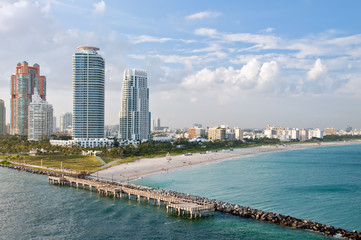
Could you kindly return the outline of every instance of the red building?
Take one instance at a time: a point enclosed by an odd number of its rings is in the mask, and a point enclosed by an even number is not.
[[[15,74],[11,76],[11,95],[10,102],[11,106],[10,119],[10,134],[27,135],[28,133],[28,107],[32,99],[32,95],[34,94],[34,88],[36,87],[38,92],[43,100],[46,100],[46,77],[40,75],[40,67],[37,63],[32,66],[28,66],[28,62],[24,61],[17,64]]]

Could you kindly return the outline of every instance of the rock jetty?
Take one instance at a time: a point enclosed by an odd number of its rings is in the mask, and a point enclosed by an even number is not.
[[[250,206],[244,207],[239,205],[202,197],[179,192],[170,190],[158,189],[132,184],[113,182],[105,180],[100,180],[89,176],[84,177],[89,180],[103,182],[114,185],[122,186],[139,190],[157,193],[169,196],[177,197],[190,200],[196,202],[201,202],[214,205],[216,211],[246,218],[250,218],[289,227],[313,231],[332,237],[335,236],[342,237],[349,239],[361,240],[361,233],[355,230],[351,231],[323,224],[309,220],[306,220],[271,212],[267,212],[249,207]]]

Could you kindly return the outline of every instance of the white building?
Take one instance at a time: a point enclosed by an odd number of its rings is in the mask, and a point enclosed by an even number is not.
[[[96,52],[100,49],[99,48],[87,46],[82,46],[77,48],[81,51],[76,53],[73,56],[73,135],[74,139],[89,139],[104,138],[104,101],[105,93],[104,89],[105,79],[105,65],[103,57]]]
[[[303,128],[304,129],[300,129],[299,132],[299,140],[301,141],[305,141],[309,139],[309,132],[308,130]]]
[[[60,127],[60,132],[64,133],[68,133],[67,132],[68,127],[72,126],[72,113],[70,112],[65,112],[67,113],[63,113],[60,117],[60,124],[59,129]]]
[[[293,128],[291,131],[291,139],[294,140],[299,140],[299,129]]]
[[[73,140],[50,140],[50,144],[55,145],[66,147],[71,146],[81,146],[85,148],[105,147],[109,147],[113,145],[114,144],[114,140],[113,139],[101,138],[97,138],[91,139],[87,138],[83,139],[79,138],[77,138]]]
[[[319,138],[319,139],[323,138],[323,136],[322,131],[318,128],[313,129],[309,130],[309,139],[315,138]]]
[[[41,99],[40,95],[38,93],[36,89],[35,91],[28,109],[28,140],[37,141],[44,137],[49,138],[53,131],[53,109],[52,105],[47,103],[46,101]]]
[[[129,69],[124,71],[124,78],[122,87],[121,98],[120,124],[119,131],[119,138],[123,140],[138,140],[151,139],[151,114],[149,111],[149,89],[147,86],[147,73],[145,70]],[[159,123],[160,125],[160,120],[156,120],[155,128]]]
[[[238,140],[243,140],[243,135],[244,131],[241,129],[237,127],[235,129],[234,127],[235,139]]]

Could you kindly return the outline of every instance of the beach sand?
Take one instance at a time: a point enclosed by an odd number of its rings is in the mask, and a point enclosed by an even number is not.
[[[168,172],[178,168],[189,167],[195,165],[243,157],[258,154],[269,153],[269,152],[290,150],[316,147],[341,145],[356,144],[361,144],[361,141],[349,141],[347,142],[330,142],[318,144],[319,143],[304,143],[285,145],[270,146],[266,145],[260,147],[240,148],[236,148],[231,151],[229,149],[225,150],[208,152],[202,154],[198,153],[194,153],[188,156],[180,155],[171,156],[171,161],[167,160],[166,156],[153,158],[144,158],[130,163],[126,163],[110,167],[106,169],[93,173],[92,176],[113,181],[127,181],[136,179],[148,175],[163,172]]]

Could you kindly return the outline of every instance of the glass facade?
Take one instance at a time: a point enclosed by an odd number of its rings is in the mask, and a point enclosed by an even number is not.
[[[0,99],[0,135],[4,135],[6,132],[6,110],[4,101]]]
[[[120,120],[120,138],[124,140],[136,140],[151,139],[150,122],[151,115],[149,111],[149,90],[147,87],[147,72],[143,70],[138,70],[134,69],[132,70],[125,70],[123,83],[122,88]]]
[[[80,53],[75,53],[73,56],[73,135],[74,139],[83,138],[89,139],[90,138],[104,138],[104,83],[105,85],[104,72],[105,67],[104,58],[96,52],[97,48],[85,47],[79,47]]]
[[[16,67],[16,74],[11,76],[11,96],[10,101],[11,105],[10,120],[10,133],[13,134],[24,135],[28,135],[28,108],[35,90],[39,93],[41,98],[46,101],[46,76],[40,76],[40,67],[37,63],[30,67],[27,62],[23,61],[22,63],[18,63]]]

